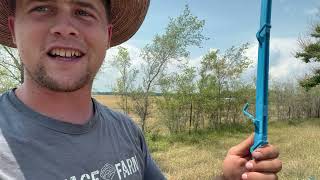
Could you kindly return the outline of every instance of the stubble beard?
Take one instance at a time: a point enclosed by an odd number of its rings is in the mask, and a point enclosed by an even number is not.
[[[75,80],[71,82],[67,83],[62,83],[49,76],[45,69],[45,68],[42,64],[38,64],[35,72],[32,72],[27,69],[27,67],[25,67],[26,72],[29,77],[40,86],[56,92],[73,92],[78,90],[89,84],[91,85],[95,74],[90,72],[88,69],[84,72],[82,76]]]

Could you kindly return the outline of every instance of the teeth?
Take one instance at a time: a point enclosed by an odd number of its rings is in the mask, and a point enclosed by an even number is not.
[[[63,49],[54,49],[50,51],[50,54],[56,56],[66,57],[69,58],[73,57],[77,57],[81,56],[81,52],[75,50]]]
[[[68,50],[69,51],[66,51],[65,55],[66,53],[66,57],[71,57],[71,54],[72,52]]]
[[[59,54],[59,50],[57,48],[55,51],[55,55],[58,56]]]
[[[66,51],[62,49],[59,50],[59,55],[63,57],[67,56],[66,55]]]

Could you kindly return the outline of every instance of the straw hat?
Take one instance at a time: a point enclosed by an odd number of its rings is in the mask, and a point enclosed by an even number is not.
[[[111,0],[111,24],[113,24],[113,32],[111,42],[111,47],[118,45],[126,41],[132,37],[137,31],[141,25],[144,19],[148,9],[150,1],[148,0]],[[13,13],[9,5],[9,0],[0,0],[0,44],[2,44],[11,47],[15,47],[12,40],[10,32],[8,28],[8,16],[13,14]]]

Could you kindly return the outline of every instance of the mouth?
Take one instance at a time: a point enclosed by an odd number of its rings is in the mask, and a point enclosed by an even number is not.
[[[47,55],[52,58],[57,58],[65,60],[75,60],[80,58],[84,56],[85,54],[81,51],[76,49],[62,48],[54,48],[47,52]]]

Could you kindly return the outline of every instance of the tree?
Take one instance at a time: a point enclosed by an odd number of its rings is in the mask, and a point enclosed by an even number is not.
[[[315,87],[307,91],[302,87],[294,83],[289,81],[283,82],[279,82],[275,81],[271,83],[269,100],[270,99],[270,114],[269,118],[273,120],[300,120],[304,118],[306,119],[315,118],[320,118],[320,87]]]
[[[296,53],[296,58],[299,58],[306,63],[315,62],[320,62],[320,23],[316,25],[315,26],[312,33],[310,34],[311,38],[312,39],[301,39],[299,40],[299,44],[302,49],[302,51]],[[313,75],[307,77],[301,81],[300,80],[300,85],[308,90],[311,88],[316,86],[320,84],[320,69],[318,68],[319,69],[315,69]]]
[[[18,84],[22,84],[24,80],[24,70],[23,65],[20,60],[17,50],[12,48],[7,47],[2,45],[2,49],[0,51],[1,55],[0,64],[0,92],[2,92],[14,87],[18,85]]]
[[[115,67],[120,73],[120,77],[117,79],[117,83],[116,86],[113,91],[119,95],[120,95],[121,102],[120,100],[120,106],[124,111],[127,115],[129,113],[128,98],[128,96],[130,92],[133,88],[133,84],[136,78],[138,71],[138,70],[132,68],[131,66],[132,66],[130,57],[129,53],[127,49],[123,47],[118,47],[118,53],[114,58],[114,59],[111,63],[111,65]]]
[[[6,69],[0,68],[0,95],[3,92],[7,91],[7,90],[12,88],[15,87],[16,83],[15,85],[10,79],[6,78],[7,74],[8,73],[4,70]]]
[[[141,68],[142,72],[142,86],[137,89],[136,93],[136,97],[132,97],[135,103],[134,107],[141,120],[142,129],[144,132],[147,117],[149,113],[150,101],[149,97],[152,91],[156,91],[156,86],[160,75],[164,73],[166,69],[168,64],[174,60],[179,60],[179,59],[188,57],[189,55],[187,48],[191,46],[196,46],[200,47],[203,40],[206,39],[202,34],[203,28],[205,22],[192,15],[190,11],[188,6],[186,6],[184,12],[178,17],[173,19],[171,18],[169,23],[164,34],[162,35],[156,35],[152,42],[152,43],[146,45],[143,49],[141,55],[143,59],[143,63]]]
[[[185,131],[189,124],[189,133],[194,122],[193,113],[194,103],[193,103],[196,93],[196,85],[195,83],[196,71],[194,67],[190,67],[186,65],[183,67],[182,72],[175,72],[166,76],[161,78],[160,82],[160,86],[162,94],[162,97],[158,99],[157,104],[159,116],[165,123],[171,133],[175,133]]]
[[[233,46],[228,49],[221,55],[218,50],[213,50],[209,52],[204,57],[201,62],[201,73],[202,81],[206,81],[206,85],[211,88],[218,88],[210,90],[214,94],[208,95],[211,96],[210,108],[216,107],[216,109],[210,109],[211,113],[210,118],[213,121],[209,124],[213,125],[215,118],[221,125],[223,113],[226,110],[223,108],[227,107],[231,108],[231,102],[232,97],[231,92],[236,90],[234,85],[241,74],[251,63],[249,59],[245,54],[250,44],[246,43],[238,47]],[[203,88],[203,83],[200,87]],[[212,104],[213,101],[216,104]]]
[[[240,74],[248,67],[251,62],[244,54],[249,45],[244,44],[239,47],[231,47],[222,54],[215,50],[205,55],[201,62],[200,75],[198,82],[196,76],[197,76],[195,68],[186,65],[176,71],[161,78],[160,87],[162,93],[162,97],[158,99],[157,104],[159,111],[159,116],[165,123],[171,133],[175,133],[185,131],[189,126],[189,132],[193,129],[197,131],[199,127],[206,128],[205,124],[212,128],[218,127],[217,125],[230,122],[230,118],[235,123],[248,96],[249,92],[252,88],[240,81]]]

